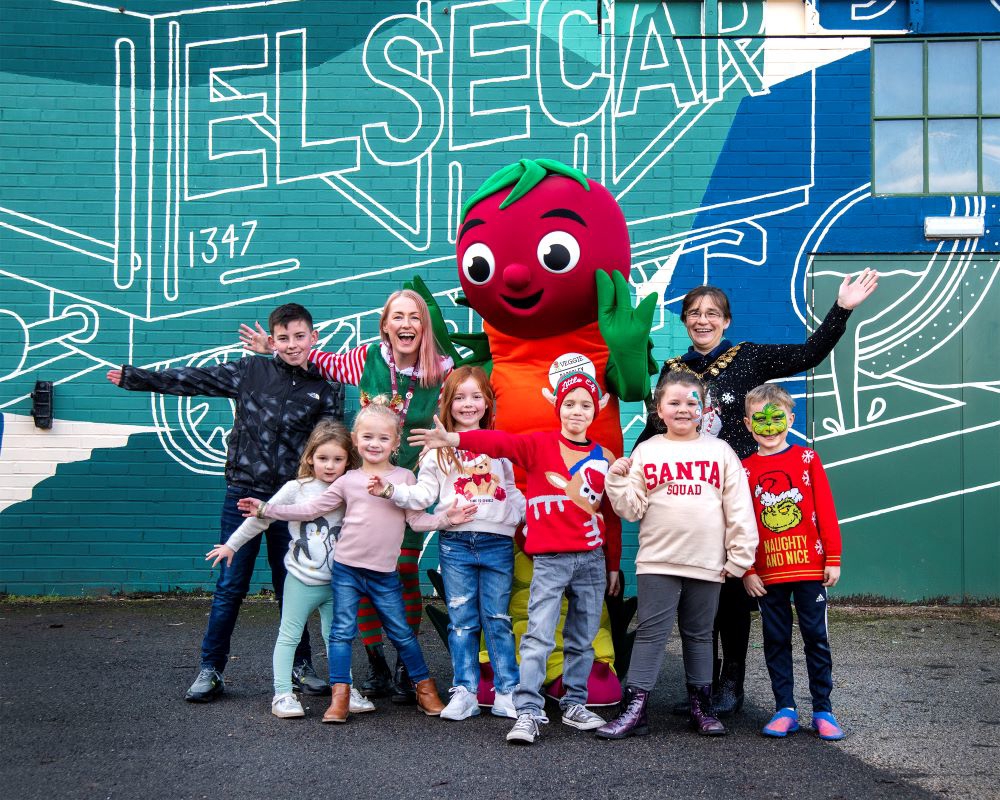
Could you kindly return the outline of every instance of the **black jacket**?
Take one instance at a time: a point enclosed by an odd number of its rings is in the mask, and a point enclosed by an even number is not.
[[[301,451],[313,427],[323,417],[343,418],[343,385],[325,381],[311,363],[305,368],[289,366],[278,357],[247,356],[236,362],[227,362],[211,367],[185,367],[155,371],[141,369],[128,365],[122,367],[122,388],[135,391],[150,391],[169,395],[226,397],[236,401],[234,422],[229,436],[225,476],[228,484],[268,496],[297,474]]]
[[[672,362],[681,361],[696,373],[704,374],[703,380],[723,423],[719,437],[728,443],[742,460],[757,450],[756,442],[743,423],[746,395],[753,388],[774,379],[788,377],[816,367],[828,356],[844,333],[851,311],[834,304],[821,324],[803,344],[788,344],[772,345],[747,342],[740,343],[740,349],[724,368],[717,368],[718,375],[712,375],[710,370],[718,359],[730,349],[732,343],[726,340],[710,353],[704,356],[689,348],[688,352],[677,359],[671,359],[664,363],[658,381],[674,368]],[[647,425],[637,439],[636,445],[662,431],[662,424],[654,411],[648,414]]]

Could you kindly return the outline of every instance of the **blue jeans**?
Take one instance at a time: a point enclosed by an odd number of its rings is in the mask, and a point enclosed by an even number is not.
[[[498,693],[509,694],[518,683],[518,669],[509,606],[513,568],[513,543],[511,537],[487,532],[443,531],[439,535],[439,560],[449,614],[448,643],[454,673],[453,686],[462,686],[475,695],[478,690],[480,634],[482,630],[494,674],[494,685]]]
[[[554,647],[556,630],[559,620],[563,595],[567,598],[567,611],[563,631],[563,682],[566,692],[559,702],[563,709],[575,704],[585,704],[587,699],[587,684],[594,658],[592,642],[599,630],[606,583],[605,553],[600,548],[586,552],[534,555],[534,570],[530,588],[527,629],[520,641],[520,683],[514,695],[514,703],[518,713],[530,713],[534,716],[542,716],[545,701],[541,691],[546,675],[546,663]]]
[[[383,629],[396,648],[412,680],[416,683],[429,677],[429,671],[416,637],[406,620],[401,584],[398,572],[382,572],[348,566],[334,561],[331,584],[333,593],[334,611],[328,651],[331,684],[352,683],[351,672],[352,644],[358,630],[357,615],[360,601],[363,596],[369,597],[382,623]]]
[[[231,638],[242,602],[248,592],[255,564],[261,545],[261,538],[266,538],[268,560],[271,570],[272,582],[280,608],[282,601],[286,570],[283,562],[290,538],[286,522],[274,522],[262,535],[254,538],[237,551],[230,566],[221,561],[207,628],[201,646],[201,667],[213,668],[222,674],[228,660]],[[265,500],[267,496],[228,485],[222,509],[220,543],[225,543],[229,537],[245,520],[237,507],[238,500],[247,496]],[[295,653],[296,662],[311,660],[308,630],[304,629]]]
[[[767,585],[767,594],[758,599],[761,617],[765,658],[774,693],[776,709],[796,707],[794,696],[792,644],[792,619],[791,604],[794,597],[799,629],[803,640],[813,712],[831,711],[832,661],[827,628],[827,592],[820,581],[797,581]]]

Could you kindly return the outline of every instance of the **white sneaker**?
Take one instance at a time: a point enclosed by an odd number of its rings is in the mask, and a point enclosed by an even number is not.
[[[297,718],[305,716],[304,711],[300,703],[293,693],[284,693],[273,696],[271,712],[274,716],[281,718]]]
[[[362,713],[375,711],[375,704],[366,698],[352,685],[350,691],[349,713]]]
[[[540,736],[540,732],[539,723],[544,723],[549,721],[546,717],[535,717],[530,713],[520,713],[514,725],[506,736],[506,741],[515,744],[533,744]]]
[[[449,690],[451,697],[447,705],[440,713],[440,718],[454,721],[463,720],[480,714],[477,697],[462,686],[456,686]]]
[[[590,711],[583,704],[573,704],[563,710],[562,717],[562,723],[580,730],[593,730],[601,727],[607,723],[602,717]]]
[[[499,717],[504,717],[512,719],[517,719],[518,715],[512,699],[512,693],[502,693],[496,692],[493,705],[491,709],[492,714]]]

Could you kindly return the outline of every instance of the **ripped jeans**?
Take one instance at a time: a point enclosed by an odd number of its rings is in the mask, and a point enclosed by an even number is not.
[[[468,531],[442,531],[439,535],[440,569],[444,585],[449,616],[448,643],[454,671],[453,685],[464,687],[473,694],[477,693],[479,678],[480,631],[482,631],[494,674],[494,685],[498,693],[511,693],[519,681],[509,606],[513,568],[513,543],[511,537],[492,533]]]

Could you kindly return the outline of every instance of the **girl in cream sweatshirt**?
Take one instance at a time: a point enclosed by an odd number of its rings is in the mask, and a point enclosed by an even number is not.
[[[639,444],[630,458],[618,459],[609,471],[605,490],[615,510],[624,519],[641,522],[636,566],[638,589],[638,627],[628,678],[623,714],[597,731],[598,737],[615,739],[647,733],[646,703],[662,664],[666,644],[676,616],[681,634],[692,725],[702,735],[722,735],[726,728],[711,714],[712,630],[721,585],[727,576],[740,577],[753,565],[757,541],[757,528],[746,474],[734,450],[721,439],[699,435],[705,392],[695,375],[671,371],[660,382],[653,397],[664,432]]]

